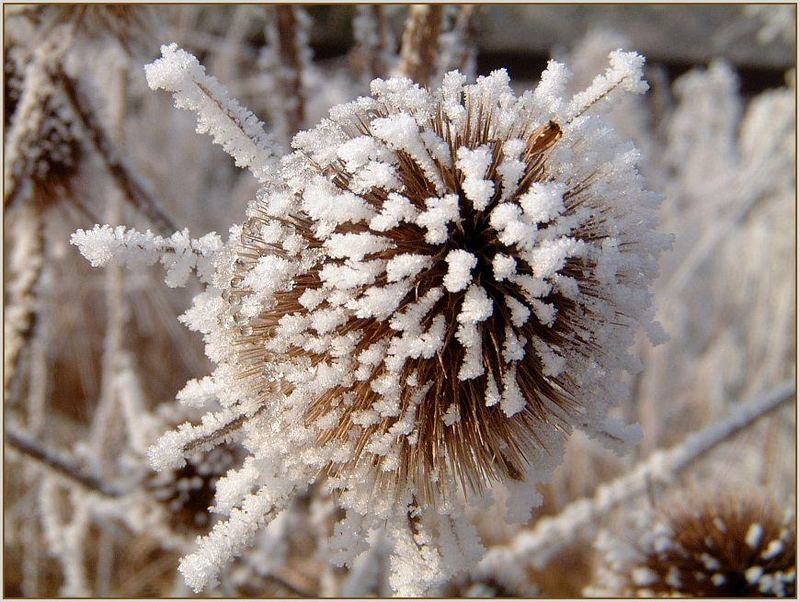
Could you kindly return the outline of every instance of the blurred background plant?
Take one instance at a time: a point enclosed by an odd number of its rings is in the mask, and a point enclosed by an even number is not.
[[[646,436],[636,453],[620,459],[577,434],[528,529],[519,532],[489,518],[479,524],[489,552],[479,572],[437,594],[459,596],[575,596],[596,591],[616,532],[624,540],[626,516],[660,507],[678,491],[757,490],[782,513],[795,507],[795,241],[795,8],[791,6],[268,6],[81,6],[5,5],[4,68],[4,305],[5,491],[4,592],[6,596],[189,596],[175,565],[215,518],[208,511],[216,480],[241,454],[235,446],[198,456],[175,474],[151,474],[144,452],[158,434],[196,415],[173,400],[185,381],[209,372],[201,341],[175,320],[199,289],[164,290],[158,271],[92,270],[68,244],[70,232],[97,223],[126,223],[168,234],[184,223],[194,232],[225,231],[255,194],[258,182],[194,132],[193,115],[171,109],[167,96],[148,91],[142,66],[157,56],[160,43],[174,41],[192,53],[245,105],[263,119],[286,149],[295,131],[314,125],[330,107],[365,93],[372,78],[401,72],[427,85],[453,67],[472,77],[506,66],[519,89],[531,88],[549,57],[559,57],[573,69],[576,90],[585,87],[618,47],[647,55],[651,92],[615,105],[608,118],[639,147],[650,188],[664,193],[661,230],[675,234],[674,252],[665,255],[655,293],[659,318],[671,339],[656,349],[642,341],[643,370],[630,384],[631,395],[620,412],[642,425]],[[327,564],[325,541],[337,519],[335,507],[321,492],[310,491],[259,534],[258,545],[229,568],[212,594],[231,596],[389,595],[385,549],[378,540],[349,572]]]

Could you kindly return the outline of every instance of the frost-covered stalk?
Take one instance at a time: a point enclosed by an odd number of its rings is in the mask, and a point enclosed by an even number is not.
[[[271,98],[270,103],[274,110],[277,128],[284,134],[284,138],[288,141],[295,132],[304,127],[306,103],[304,81],[312,56],[308,41],[309,17],[300,6],[284,5],[277,5],[268,8],[269,20],[265,30],[268,44],[268,55],[262,57],[264,68],[270,72],[273,88],[267,91]]]
[[[121,425],[113,423],[119,416],[116,388],[117,377],[119,372],[119,363],[122,359],[129,317],[129,309],[124,290],[124,277],[122,265],[110,266],[105,275],[106,320],[101,369],[101,390],[97,408],[94,413],[90,437],[90,445],[102,468],[108,459],[113,458],[118,451],[110,442],[116,440],[122,432]],[[124,130],[126,87],[126,71],[116,68],[112,76],[114,84],[110,101],[110,109],[112,126],[118,147],[122,148],[124,144]],[[119,224],[123,217],[120,191],[115,188],[110,189],[106,217],[109,224]]]
[[[438,52],[438,41],[443,19],[443,7],[439,5],[411,5],[409,11],[401,41],[400,60],[397,71],[399,75],[404,76],[421,85],[427,85],[430,81],[435,69]]]
[[[526,567],[531,566],[540,570],[567,545],[574,541],[574,535],[578,532],[587,535],[595,532],[601,524],[601,519],[616,507],[644,494],[652,482],[669,483],[682,471],[719,445],[729,440],[761,418],[795,397],[794,381],[780,384],[772,390],[750,402],[738,405],[723,419],[689,436],[680,444],[670,449],[656,452],[622,476],[609,483],[599,486],[593,498],[584,498],[571,503],[556,516],[540,518],[531,530],[521,532],[507,545],[493,548],[481,562],[480,573],[492,577],[519,592],[524,584]]]
[[[355,46],[354,54],[358,65],[358,69],[365,77],[367,82],[377,77],[384,76],[389,70],[393,63],[395,57],[394,50],[395,43],[388,20],[386,6],[379,4],[360,4],[355,6],[356,15],[353,20],[353,30]]]
[[[267,182],[277,171],[277,152],[279,147],[273,138],[265,132],[263,124],[251,113],[230,96],[215,78],[207,75],[195,57],[178,48],[176,44],[161,46],[162,58],[146,66],[147,83],[153,89],[163,89],[173,93],[177,108],[193,111],[197,114],[197,132],[209,134],[213,140],[235,159],[236,165],[249,169],[260,182]]]
[[[346,513],[331,537],[331,562],[348,566],[371,545],[372,533],[385,527],[392,587],[399,595],[421,595],[475,564],[485,552],[466,508],[489,503],[494,482],[510,491],[505,509],[510,522],[525,521],[541,498],[534,489],[560,462],[566,437],[576,427],[620,452],[640,437],[639,429],[609,418],[608,410],[624,393],[622,373],[640,368],[628,351],[640,327],[658,339],[648,290],[657,270],[657,257],[670,240],[656,232],[658,196],[643,189],[635,151],[589,110],[626,92],[643,93],[642,58],[633,53],[613,52],[608,70],[572,100],[562,98],[569,73],[552,61],[536,90],[517,98],[503,69],[468,86],[460,72],[448,72],[440,88],[431,92],[406,78],[373,81],[370,96],[334,108],[318,126],[293,137],[295,152],[283,159],[225,245],[216,237],[190,241],[185,231],[167,239],[106,226],[75,233],[72,240],[95,266],[113,260],[167,263],[169,284],[184,282],[193,266],[208,286],[181,319],[205,337],[206,353],[218,365],[211,376],[189,382],[177,397],[187,405],[213,405],[198,425],[185,424],[166,434],[150,449],[151,464],[162,471],[182,468],[187,454],[236,438],[252,455],[218,482],[215,511],[228,514],[181,564],[181,570],[195,591],[212,585],[224,563],[242,552],[262,526],[300,492],[320,481]],[[173,46],[148,71],[182,89],[203,73],[196,60]],[[204,119],[208,105],[198,101],[192,105]]]
[[[17,241],[11,252],[9,263],[11,274],[8,290],[9,301],[5,311],[4,334],[4,390],[9,394],[12,381],[16,374],[23,350],[28,344],[35,330],[36,316],[40,309],[37,305],[38,291],[44,265],[44,223],[41,213],[41,207],[32,203],[18,206],[13,220]]]
[[[449,8],[455,9],[454,14],[448,15],[453,24],[439,35],[438,44],[440,50],[437,59],[438,72],[442,75],[453,69],[461,71],[469,81],[475,79],[478,47],[478,26],[479,6],[473,3]]]
[[[45,477],[39,492],[39,504],[41,509],[43,529],[50,553],[56,556],[61,565],[64,581],[60,590],[60,595],[66,597],[82,597],[87,596],[91,593],[87,583],[85,556],[85,539],[90,518],[88,505],[81,500],[78,492],[71,488],[67,489],[72,516],[67,520],[62,520],[61,503],[62,492],[56,480],[49,476]]]

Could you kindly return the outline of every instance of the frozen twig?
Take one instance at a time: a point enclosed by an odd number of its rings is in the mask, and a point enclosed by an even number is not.
[[[236,100],[232,99],[216,78],[208,75],[195,57],[181,49],[175,44],[161,46],[162,57],[145,67],[148,84],[152,89],[163,89],[173,93],[177,107],[196,112],[198,123],[197,132],[208,133],[235,161],[237,166],[248,168],[261,183],[266,182],[275,177],[278,170],[278,152],[280,148],[273,138],[265,132],[263,124],[254,114],[243,107]]]
[[[402,75],[421,85],[427,85],[430,79],[435,66],[438,48],[438,39],[442,24],[443,10],[442,5],[414,5],[410,7],[402,38],[399,71]]]
[[[305,115],[305,100],[303,90],[303,76],[309,56],[308,42],[306,28],[307,17],[299,6],[275,5],[274,10],[277,39],[277,48],[279,56],[281,93],[284,97],[284,109],[287,129],[291,136],[303,126]]]
[[[455,7],[456,12],[452,19],[452,27],[447,31],[442,32],[439,37],[439,42],[440,51],[438,59],[439,71],[442,76],[447,72],[453,69],[457,69],[465,75],[468,81],[474,80],[476,74],[477,44],[477,28],[479,5],[471,4],[466,4]]]
[[[97,118],[95,109],[91,105],[88,99],[80,89],[77,81],[61,71],[54,77],[63,90],[66,99],[82,126],[88,140],[124,194],[127,201],[149,219],[161,233],[172,233],[178,229],[150,188],[132,169],[126,162],[101,123]]]
[[[5,429],[5,441],[10,447],[50,469],[59,475],[85,488],[108,497],[118,497],[124,494],[118,487],[103,481],[96,476],[88,473],[78,466],[73,461],[54,451],[46,448],[37,441],[25,434]]]
[[[53,93],[53,75],[59,68],[64,54],[70,45],[72,29],[70,27],[61,38],[40,44],[33,53],[25,70],[25,86],[17,106],[5,141],[4,152],[4,208],[11,205],[21,191],[25,181],[31,176],[35,167],[37,152],[35,147],[40,138],[47,116],[46,106]]]
[[[358,70],[363,73],[367,81],[380,77],[384,77],[388,72],[393,54],[393,40],[386,13],[386,7],[378,4],[370,5],[355,5],[356,15],[353,21],[355,48],[354,57]]]
[[[540,570],[569,543],[574,542],[576,534],[590,535],[612,509],[645,493],[651,480],[669,482],[682,471],[719,445],[729,440],[761,418],[796,396],[794,380],[784,382],[765,394],[748,403],[735,406],[725,418],[687,437],[683,442],[668,450],[659,450],[627,473],[609,483],[599,486],[592,498],[585,498],[572,502],[557,515],[540,519],[531,529],[521,532],[507,545],[493,548],[480,563],[481,575],[493,576],[514,589],[520,589],[519,579],[529,565]]]
[[[39,207],[31,204],[19,207],[16,229],[18,239],[16,247],[12,253],[12,269],[17,272],[15,279],[8,284],[9,302],[6,308],[4,331],[5,336],[4,355],[4,389],[8,395],[10,385],[18,367],[22,351],[28,344],[35,328],[37,311],[37,288],[41,279],[43,267],[44,226]]]

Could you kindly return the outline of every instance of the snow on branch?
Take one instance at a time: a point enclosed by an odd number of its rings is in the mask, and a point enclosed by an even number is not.
[[[220,570],[235,557],[240,555],[252,542],[259,530],[277,516],[284,508],[295,487],[289,486],[282,491],[277,491],[272,485],[264,485],[255,493],[247,496],[241,508],[236,508],[232,511],[228,520],[216,524],[208,535],[198,538],[198,549],[193,553],[181,559],[179,570],[184,576],[186,582],[196,593],[215,582]]]
[[[588,109],[601,100],[607,98],[616,90],[620,88],[624,91],[636,94],[644,94],[650,87],[643,78],[645,58],[635,52],[625,52],[618,50],[609,53],[610,65],[604,74],[597,75],[587,89],[575,95],[572,99],[567,112],[569,117],[565,121],[570,122],[584,114]]]
[[[144,233],[123,226],[95,225],[92,230],[78,230],[72,234],[70,242],[79,248],[82,255],[95,267],[103,267],[113,260],[117,260],[130,267],[155,264],[159,259],[167,270],[165,281],[169,287],[180,287],[185,285],[192,270],[196,270],[197,274],[201,281],[209,283],[214,272],[214,258],[223,246],[222,239],[215,233],[209,233],[199,239],[191,239],[187,228],[167,238],[153,234],[149,229]]]
[[[683,470],[720,444],[730,439],[759,419],[796,396],[794,380],[783,383],[751,402],[735,406],[725,418],[687,437],[683,442],[668,450],[659,450],[625,474],[614,480],[597,488],[592,498],[583,498],[570,503],[557,515],[540,519],[532,529],[520,532],[508,545],[493,548],[482,560],[480,566],[481,575],[494,577],[516,590],[523,585],[521,580],[528,565],[540,570],[566,545],[574,541],[576,532],[590,533],[612,509],[646,492],[652,481],[670,482]]]
[[[176,107],[197,113],[197,132],[206,133],[234,159],[237,166],[248,168],[262,184],[274,177],[278,169],[277,143],[264,129],[264,125],[257,117],[229,95],[215,77],[206,74],[205,69],[194,56],[179,48],[175,43],[161,46],[162,57],[145,66],[147,82],[152,90],[163,89],[173,93]]]
[[[71,459],[58,452],[46,448],[33,438],[22,432],[5,429],[5,441],[11,448],[42,465],[55,474],[90,491],[96,492],[107,497],[119,497],[125,493],[115,485],[105,482],[98,477],[85,471]]]

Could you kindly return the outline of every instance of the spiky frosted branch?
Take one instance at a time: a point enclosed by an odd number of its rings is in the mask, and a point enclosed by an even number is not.
[[[188,229],[174,233],[169,239],[156,235],[148,230],[144,233],[123,226],[95,225],[91,231],[79,229],[71,237],[70,242],[78,247],[82,255],[95,267],[103,267],[114,259],[132,267],[155,264],[159,259],[167,271],[165,282],[171,287],[185,286],[190,272],[195,269],[201,281],[209,282],[214,269],[213,258],[222,247],[222,239],[214,232],[197,239],[190,239]]]
[[[265,131],[262,122],[251,112],[243,107],[229,95],[215,77],[205,74],[205,69],[195,57],[181,49],[175,44],[161,46],[162,57],[145,67],[147,81],[152,90],[163,89],[173,93],[176,107],[197,113],[197,132],[206,133],[234,159],[237,166],[248,168],[261,183],[266,182],[276,175],[278,159],[276,155],[277,143]]]
[[[745,429],[795,396],[795,381],[787,381],[749,403],[737,405],[725,418],[689,436],[681,443],[671,449],[658,451],[627,473],[609,483],[599,486],[592,498],[585,498],[572,502],[557,515],[539,520],[531,530],[521,532],[508,545],[494,548],[485,556],[480,565],[481,573],[497,577],[511,586],[520,587],[520,579],[528,565],[541,570],[550,559],[575,539],[575,534],[591,532],[612,509],[643,494],[653,481],[670,482],[682,471],[707,453]]]

